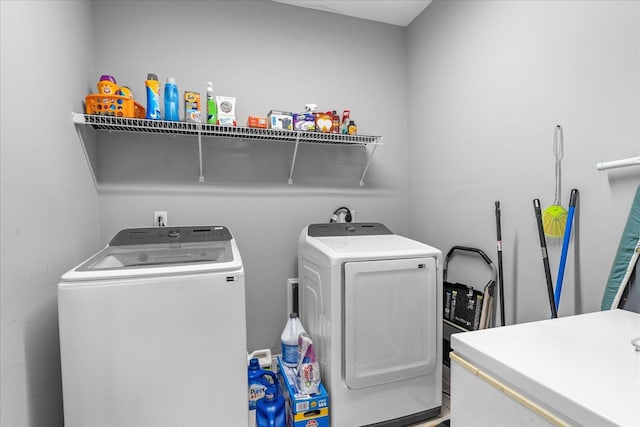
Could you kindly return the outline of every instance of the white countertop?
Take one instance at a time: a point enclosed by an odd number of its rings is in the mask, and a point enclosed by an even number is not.
[[[460,356],[480,369],[523,391],[533,399],[548,406],[581,424],[588,425],[603,425],[640,426],[640,352],[636,352],[631,340],[640,336],[640,314],[621,310],[611,310],[452,335],[451,342],[453,350]]]

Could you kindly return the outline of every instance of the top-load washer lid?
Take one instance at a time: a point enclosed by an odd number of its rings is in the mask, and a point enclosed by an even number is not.
[[[234,240],[229,230],[223,226],[199,226],[197,227],[165,227],[126,229],[119,232],[109,243],[107,247],[62,277],[63,281],[71,281],[95,279],[109,279],[123,277],[199,272],[214,270],[221,271],[237,269],[242,267],[240,256]]]

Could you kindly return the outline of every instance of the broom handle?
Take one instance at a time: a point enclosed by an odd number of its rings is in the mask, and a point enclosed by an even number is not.
[[[554,205],[561,205],[561,161],[563,157],[563,133],[561,125],[557,125],[554,132],[554,141],[553,150],[555,158],[555,181],[556,185],[555,194]]]
[[[500,201],[495,201],[495,214],[496,218],[497,238],[497,245],[498,267],[498,285],[500,297],[500,305],[501,325],[504,326],[506,325],[505,319],[504,298],[503,271],[502,246],[501,223],[501,218]]]
[[[557,314],[555,302],[553,286],[549,263],[547,251],[546,241],[543,228],[541,208],[539,199],[534,199],[533,202],[537,224],[540,243],[547,286],[548,296],[552,314],[552,318],[557,318]]]

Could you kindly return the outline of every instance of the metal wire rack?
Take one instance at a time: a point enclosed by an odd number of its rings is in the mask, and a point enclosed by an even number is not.
[[[198,137],[200,172],[199,182],[204,182],[202,162],[202,137],[226,138],[231,139],[296,143],[290,170],[289,184],[292,184],[293,173],[298,149],[298,144],[302,143],[368,147],[373,146],[368,158],[360,180],[360,185],[364,184],[364,179],[377,145],[381,145],[382,136],[360,135],[349,135],[274,129],[266,129],[230,126],[225,126],[197,123],[154,120],[76,113],[72,113],[73,122],[77,125],[89,125],[99,131],[179,135]]]

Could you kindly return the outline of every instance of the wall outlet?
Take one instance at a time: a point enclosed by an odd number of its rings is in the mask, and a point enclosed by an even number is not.
[[[168,226],[168,216],[167,211],[155,211],[154,214],[153,222],[153,226],[158,227],[164,227]]]

